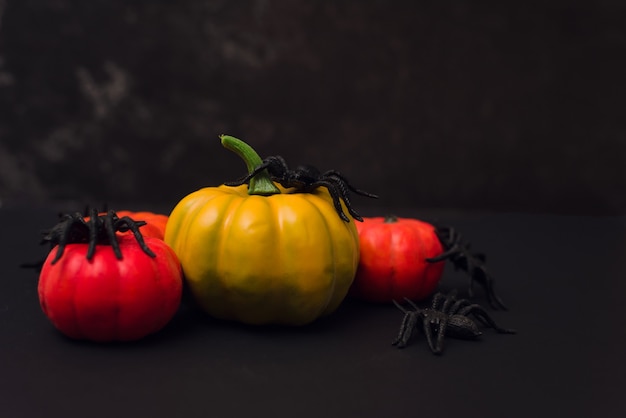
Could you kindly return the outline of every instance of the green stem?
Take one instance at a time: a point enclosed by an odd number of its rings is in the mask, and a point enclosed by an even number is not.
[[[263,163],[262,159],[254,149],[244,142],[234,137],[226,135],[220,135],[222,145],[227,149],[236,153],[239,157],[243,159],[247,166],[248,174],[252,173],[254,169]],[[275,186],[271,179],[267,170],[262,170],[250,179],[248,190],[248,194],[253,195],[266,195],[281,194],[280,190]]]
[[[397,216],[393,215],[387,215],[386,217],[385,215],[384,223],[396,223],[398,220]]]

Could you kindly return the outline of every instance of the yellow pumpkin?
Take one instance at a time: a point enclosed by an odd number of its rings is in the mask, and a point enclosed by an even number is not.
[[[214,317],[252,324],[279,324],[302,325],[335,311],[344,299],[354,279],[359,259],[359,238],[353,219],[346,223],[337,214],[331,197],[325,188],[319,188],[311,193],[297,193],[273,183],[274,193],[251,194],[252,181],[250,185],[206,187],[183,198],[171,212],[166,228],[165,241],[178,256],[191,293],[200,307]],[[261,163],[260,159],[255,152],[251,162],[246,160],[249,169]],[[235,138],[222,136],[222,141],[231,144]],[[263,175],[254,178],[259,182]]]

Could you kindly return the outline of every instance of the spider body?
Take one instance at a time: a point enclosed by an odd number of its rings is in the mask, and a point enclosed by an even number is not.
[[[377,199],[376,195],[354,188],[345,177],[335,170],[330,170],[322,173],[316,168],[310,165],[300,165],[295,170],[291,170],[288,166],[284,158],[280,156],[271,156],[264,159],[263,163],[254,168],[249,174],[236,181],[224,183],[228,186],[238,186],[249,182],[255,175],[266,169],[272,180],[287,188],[293,188],[302,193],[309,193],[319,187],[326,187],[333,200],[333,204],[338,214],[344,221],[349,222],[349,218],[345,214],[341,205],[341,200],[343,200],[347,210],[354,219],[362,221],[362,218],[352,207],[349,194],[353,192],[360,195]]]
[[[496,332],[512,334],[515,330],[498,327],[495,322],[480,305],[471,303],[465,299],[457,299],[454,291],[447,295],[436,293],[429,308],[420,308],[409,299],[404,299],[413,309],[407,309],[394,300],[394,303],[404,314],[398,335],[392,344],[399,348],[405,347],[416,330],[421,327],[427,339],[431,351],[435,354],[442,354],[445,336],[462,339],[476,339],[482,335],[477,323],[470,316],[474,316],[479,323],[485,326],[493,328]]]
[[[437,227],[435,233],[444,247],[445,252],[434,258],[428,258],[427,261],[434,262],[448,260],[454,265],[455,269],[465,271],[470,277],[470,282],[469,293],[471,297],[474,294],[473,289],[474,281],[478,282],[485,290],[488,302],[493,309],[506,309],[505,305],[499,296],[495,294],[494,283],[494,279],[488,272],[485,266],[486,258],[484,254],[479,253],[475,253],[470,250],[470,244],[463,239],[462,235],[457,232],[454,228],[448,227]]]
[[[98,215],[98,211],[94,209],[87,220],[79,213],[61,215],[58,223],[43,235],[41,244],[49,243],[51,247],[58,246],[52,264],[56,263],[62,256],[67,244],[72,243],[88,243],[87,259],[93,258],[97,243],[109,243],[112,247],[117,259],[122,259],[121,251],[116,236],[116,232],[122,232],[131,231],[144,252],[153,258],[155,255],[145,243],[139,228],[147,223],[143,221],[135,221],[128,216],[118,217],[114,211],[110,210],[104,215]]]

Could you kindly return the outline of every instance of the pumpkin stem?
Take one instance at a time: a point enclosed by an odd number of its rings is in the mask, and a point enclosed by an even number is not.
[[[234,137],[227,135],[220,135],[222,145],[227,149],[235,153],[245,161],[249,175],[252,174],[256,168],[260,166],[263,162],[261,158],[255,150],[243,141]],[[265,169],[260,171],[250,178],[248,190],[248,194],[253,195],[266,195],[280,194],[281,192],[272,181],[267,170]]]
[[[393,215],[387,215],[386,217],[385,215],[384,223],[396,223],[398,220],[397,216]]]

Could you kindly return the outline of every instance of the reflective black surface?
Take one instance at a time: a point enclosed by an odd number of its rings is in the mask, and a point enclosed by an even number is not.
[[[479,341],[447,340],[443,356],[431,355],[425,340],[418,336],[403,350],[391,346],[403,314],[395,308],[347,300],[334,315],[302,328],[251,327],[213,320],[185,305],[165,330],[138,343],[103,345],[67,340],[52,327],[38,306],[36,273],[18,267],[21,262],[37,260],[44,250],[37,246],[39,231],[56,222],[54,210],[22,207],[0,208],[1,251],[0,256],[0,414],[9,417],[215,416],[338,417],[358,416],[387,417],[414,416],[445,417],[559,417],[622,416],[626,413],[626,258],[626,217],[567,217],[513,214],[450,214],[426,218],[418,212],[395,210],[396,214],[451,224],[488,257],[487,264],[497,281],[497,291],[509,307],[509,311],[489,311],[500,325],[518,329],[518,335],[498,335],[487,328]],[[443,291],[456,287],[464,296],[468,285],[466,277],[448,267],[440,286]],[[481,289],[477,289],[476,302],[485,303]]]

